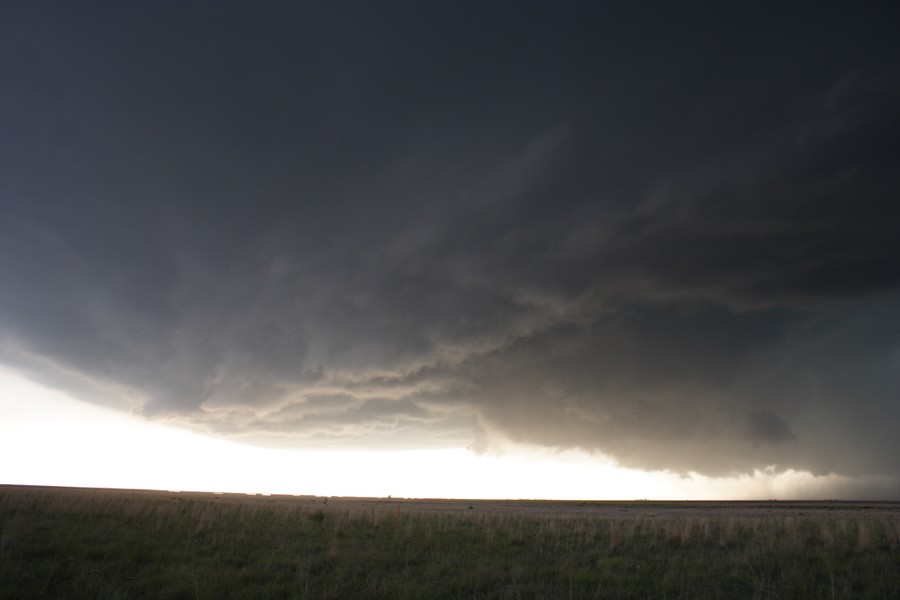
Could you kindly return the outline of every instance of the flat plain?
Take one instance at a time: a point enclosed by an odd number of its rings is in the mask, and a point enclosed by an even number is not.
[[[0,486],[0,599],[10,598],[397,598],[900,598],[900,502],[656,502],[431,500],[384,498],[349,498]]]

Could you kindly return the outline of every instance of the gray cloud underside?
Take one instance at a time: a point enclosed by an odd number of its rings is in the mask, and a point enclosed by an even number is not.
[[[779,10],[777,24],[761,13],[730,14],[657,7],[642,14],[575,6],[563,13],[524,5],[515,13],[459,5],[436,11],[349,6],[249,9],[214,2],[191,11],[88,3],[41,12],[38,4],[3,8],[0,113],[0,202],[0,350],[4,362],[79,395],[257,443],[416,447],[460,445],[487,448],[498,439],[608,453],[627,466],[721,475],[769,465],[851,475],[898,475],[900,404],[899,79],[890,15],[873,8],[801,15]]]

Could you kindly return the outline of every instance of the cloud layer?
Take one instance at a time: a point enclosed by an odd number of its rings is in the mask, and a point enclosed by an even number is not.
[[[890,9],[850,7],[799,11],[716,7],[603,8],[575,3],[563,9],[525,2],[513,12],[496,5],[341,4],[252,7],[231,3],[130,7],[93,3],[9,3],[0,14],[0,158],[4,175],[0,180],[0,360],[82,396],[258,444],[397,448],[465,445],[485,450],[501,440],[602,452],[631,467],[724,475],[771,467],[853,476],[898,476],[900,404],[900,209],[900,82]]]

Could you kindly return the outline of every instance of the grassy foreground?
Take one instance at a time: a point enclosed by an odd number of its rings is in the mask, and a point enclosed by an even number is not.
[[[376,503],[329,502],[307,498],[34,488],[0,486],[0,598],[184,599],[267,598],[900,598],[900,514],[894,510],[860,511],[756,511],[733,514],[692,512],[665,514],[641,507],[603,515],[497,510],[405,510],[397,501]]]

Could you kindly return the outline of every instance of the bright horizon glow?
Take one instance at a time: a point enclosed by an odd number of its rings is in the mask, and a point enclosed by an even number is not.
[[[695,474],[685,477],[669,472],[650,472],[620,467],[606,457],[575,451],[554,452],[546,449],[512,445],[501,454],[477,454],[465,448],[434,450],[386,451],[323,451],[259,448],[205,436],[76,400],[63,393],[36,384],[0,367],[0,451],[6,459],[0,463],[0,484],[222,492],[413,498],[600,500],[671,499],[696,500],[786,499],[836,497],[830,490],[851,483],[851,479],[833,475],[817,477],[805,472],[788,471],[779,473],[770,470],[726,478],[711,478]]]

